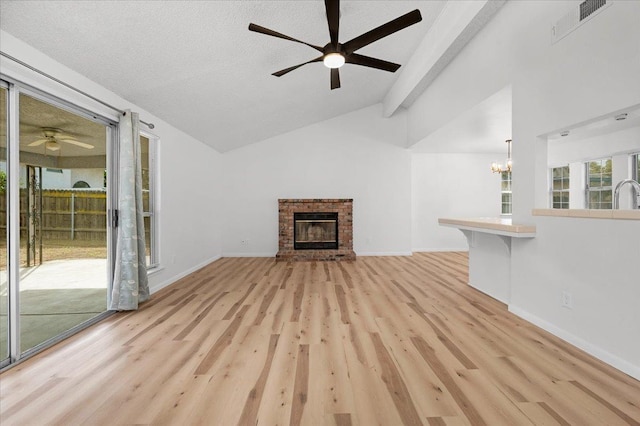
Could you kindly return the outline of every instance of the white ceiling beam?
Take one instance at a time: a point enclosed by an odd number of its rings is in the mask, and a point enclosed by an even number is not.
[[[465,1],[448,1],[433,26],[425,36],[407,64],[403,68],[398,78],[385,97],[383,104],[383,113],[385,117],[390,117],[400,106],[409,107],[437,76],[492,17],[502,7],[506,0],[469,0]]]

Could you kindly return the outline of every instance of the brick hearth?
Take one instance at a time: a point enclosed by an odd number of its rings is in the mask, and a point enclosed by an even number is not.
[[[353,199],[278,199],[279,213],[279,250],[276,256],[276,261],[303,260],[355,260],[356,256],[353,250]],[[302,212],[338,212],[338,250],[333,250],[294,250],[294,214]]]

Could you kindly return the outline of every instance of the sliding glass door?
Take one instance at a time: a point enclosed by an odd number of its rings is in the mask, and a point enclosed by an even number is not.
[[[6,83],[0,90],[2,106],[0,128],[0,240],[0,363],[0,367],[36,352],[56,342],[104,316],[107,311],[107,295],[111,279],[110,250],[111,233],[107,221],[107,213],[110,209],[107,184],[109,173],[108,160],[114,124],[36,90]],[[11,184],[3,185],[5,175]]]
[[[20,340],[21,352],[25,352],[63,333],[106,311],[107,299],[107,207],[106,180],[107,127],[30,95],[21,94],[19,99],[20,143],[21,192],[20,203],[21,216],[20,313]]]
[[[7,209],[7,143],[8,139],[7,124],[7,113],[8,91],[6,86],[0,86],[0,368],[8,363],[10,355],[9,348],[9,323],[8,308],[9,304],[8,295],[8,266]]]

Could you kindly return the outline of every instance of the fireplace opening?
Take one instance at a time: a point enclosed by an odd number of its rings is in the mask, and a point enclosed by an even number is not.
[[[294,249],[298,250],[303,249],[338,249],[338,213],[294,213]]]

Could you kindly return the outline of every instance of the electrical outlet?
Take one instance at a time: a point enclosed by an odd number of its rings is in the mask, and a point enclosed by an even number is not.
[[[567,308],[572,309],[573,306],[572,297],[571,293],[567,292],[568,291],[563,291],[561,297],[561,302],[562,306]]]
[[[241,240],[241,245],[246,246],[248,246],[249,242],[249,240],[248,239],[245,239]]]

